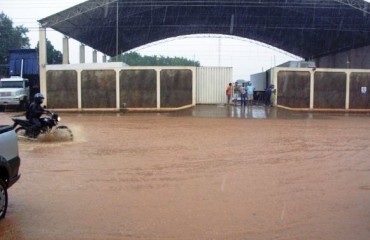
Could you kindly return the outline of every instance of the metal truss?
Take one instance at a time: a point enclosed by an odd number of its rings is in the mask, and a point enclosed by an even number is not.
[[[331,52],[360,47],[370,44],[370,26],[366,23],[370,22],[370,4],[363,0],[90,0],[40,20],[39,21],[41,27],[53,29],[60,32],[108,55],[113,55],[151,42],[188,34],[221,34],[234,35],[259,41],[292,53],[305,58],[324,55]]]
[[[83,14],[90,11],[94,10],[98,8],[102,8],[106,11],[108,10],[108,6],[113,3],[117,2],[119,0],[89,0],[91,1],[84,2],[80,4],[70,8],[52,16],[53,17],[49,17],[39,20],[41,27],[52,27],[57,24],[68,20]]]
[[[358,10],[362,11],[363,13],[370,14],[369,8],[368,6],[368,2],[360,0],[333,0],[335,1],[342,4],[346,5]]]

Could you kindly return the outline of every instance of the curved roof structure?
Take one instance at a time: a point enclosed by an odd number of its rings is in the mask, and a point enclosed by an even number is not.
[[[281,49],[306,59],[311,59],[359,47],[370,45],[370,8],[367,2],[360,0],[117,0],[90,0],[53,15],[39,20],[42,27],[51,28],[106,54],[112,56],[152,42],[182,35],[197,34],[219,34],[232,35],[262,42]]]

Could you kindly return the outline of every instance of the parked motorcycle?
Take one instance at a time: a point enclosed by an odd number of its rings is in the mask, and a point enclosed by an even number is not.
[[[44,135],[57,134],[62,136],[68,140],[73,140],[73,135],[71,130],[66,126],[58,126],[59,122],[61,119],[57,113],[48,112],[46,117],[40,118],[41,128],[38,132],[34,126],[29,120],[13,117],[12,119],[14,123],[13,127],[19,139],[37,140],[40,135]]]

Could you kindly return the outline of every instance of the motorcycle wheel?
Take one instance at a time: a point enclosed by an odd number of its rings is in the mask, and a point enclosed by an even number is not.
[[[0,180],[0,219],[4,218],[7,210],[8,202],[8,198],[7,189],[5,184],[3,180],[1,178]]]
[[[73,134],[71,130],[66,126],[58,126],[56,129],[59,135],[69,141],[72,141],[73,139]]]

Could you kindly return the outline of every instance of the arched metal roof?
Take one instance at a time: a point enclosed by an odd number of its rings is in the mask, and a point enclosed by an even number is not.
[[[177,36],[193,34],[220,34],[233,35],[258,41],[271,45],[306,59],[315,58],[359,47],[370,45],[370,9],[366,1],[356,0],[258,0],[117,0],[90,0],[40,20],[41,27],[51,28],[106,54],[110,56],[156,41]],[[116,41],[118,35],[118,46]]]

